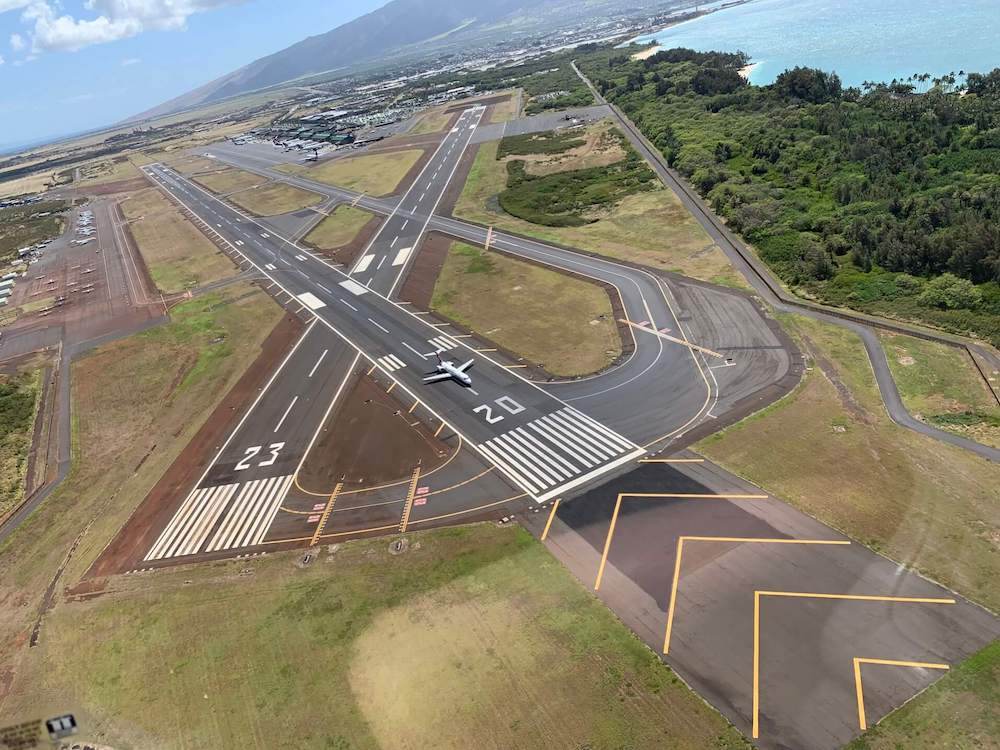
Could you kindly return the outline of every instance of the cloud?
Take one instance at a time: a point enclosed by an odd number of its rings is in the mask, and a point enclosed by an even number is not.
[[[3,65],[5,62],[5,60],[1,54],[0,56],[0,65]]]
[[[13,33],[10,37],[10,44],[13,50],[16,52],[23,50],[26,46],[26,42],[22,36],[17,33]]]
[[[22,8],[30,4],[34,0],[0,0],[0,13],[2,13]]]
[[[195,14],[244,0],[86,0],[84,6],[86,10],[96,13],[96,17],[87,19],[57,14],[58,4],[51,4],[45,0],[32,0],[22,14],[22,20],[31,27],[32,49],[36,51],[75,51],[90,46],[135,36],[146,31],[169,31],[183,29],[188,17]],[[16,2],[21,0],[0,0],[0,4]]]
[[[126,67],[141,63],[141,58],[126,58],[121,61],[121,67]]]

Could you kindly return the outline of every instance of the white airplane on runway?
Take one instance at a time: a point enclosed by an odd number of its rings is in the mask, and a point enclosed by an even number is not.
[[[466,373],[473,366],[474,360],[470,360],[461,365],[457,366],[451,360],[442,360],[439,351],[437,354],[438,363],[436,368],[437,372],[424,378],[424,383],[434,383],[450,379],[454,380],[464,387],[470,387],[472,382],[470,376]]]

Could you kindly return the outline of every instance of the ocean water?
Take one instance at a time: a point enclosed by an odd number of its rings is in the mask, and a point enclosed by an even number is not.
[[[750,77],[751,83],[768,84],[786,68],[803,65],[836,72],[846,85],[860,85],[864,80],[887,81],[917,73],[929,73],[933,76],[954,72],[987,72],[1000,66],[1000,0],[754,0],[748,4],[719,11],[633,40],[642,44],[655,40],[664,47],[686,47],[698,50],[745,51],[756,64]]]

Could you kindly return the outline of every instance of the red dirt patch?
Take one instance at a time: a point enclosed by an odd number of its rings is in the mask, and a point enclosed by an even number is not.
[[[312,488],[332,488],[338,482],[344,482],[346,488],[375,485],[407,478],[418,464],[425,473],[444,461],[452,449],[435,438],[430,430],[407,411],[409,405],[405,406],[386,393],[379,384],[365,376],[357,379],[327,423],[299,473],[300,484]]]

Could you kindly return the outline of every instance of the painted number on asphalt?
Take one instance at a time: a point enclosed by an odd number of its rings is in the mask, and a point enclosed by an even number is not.
[[[513,415],[523,412],[525,408],[517,402],[506,395],[495,400],[494,403]],[[490,424],[495,424],[503,420],[504,416],[499,414],[494,416],[493,409],[490,405],[484,404],[473,408],[474,413],[483,414],[486,421]]]
[[[258,455],[264,446],[251,446],[245,450],[244,458],[235,465],[234,470],[238,471],[250,468],[252,459]],[[265,467],[274,464],[280,451],[285,446],[284,442],[273,443],[268,446],[269,458],[257,464],[258,467]]]

